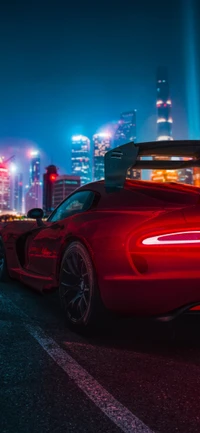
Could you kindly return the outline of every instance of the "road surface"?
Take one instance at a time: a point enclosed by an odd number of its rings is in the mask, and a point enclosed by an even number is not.
[[[105,433],[109,432],[144,433],[200,433],[200,316],[185,317],[169,325],[157,323],[147,320],[111,320],[106,328],[87,337],[79,336],[67,329],[59,304],[58,294],[41,295],[18,283],[13,282],[0,285],[0,433],[85,433]]]

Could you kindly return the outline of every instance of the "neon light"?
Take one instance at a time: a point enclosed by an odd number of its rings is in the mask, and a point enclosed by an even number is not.
[[[195,244],[200,243],[200,231],[188,231],[186,232],[178,232],[161,235],[156,236],[144,239],[141,244],[148,245],[165,245],[186,244]]]
[[[81,141],[85,141],[89,140],[86,136],[80,135],[74,135],[76,136],[72,136],[72,141],[77,141],[77,142]]]
[[[57,176],[57,174],[50,174],[50,177],[49,177],[52,182],[54,182],[56,180]]]
[[[173,119],[171,118],[167,119],[163,118],[158,118],[157,121],[157,123],[168,122],[169,123],[173,123]]]
[[[95,139],[99,137],[100,138],[111,138],[111,134],[106,132],[100,132],[102,133],[98,133],[93,136],[94,140]]]
[[[169,136],[159,136],[157,140],[158,141],[173,141],[173,138]]]
[[[157,123],[160,123],[167,122],[167,119],[163,118],[159,118],[158,120],[157,118]]]

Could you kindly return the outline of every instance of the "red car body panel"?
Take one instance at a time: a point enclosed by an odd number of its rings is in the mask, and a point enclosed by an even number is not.
[[[105,306],[111,310],[126,314],[162,315],[185,306],[196,306],[200,301],[200,243],[163,244],[147,245],[142,242],[146,239],[159,237],[169,233],[200,231],[200,188],[193,187],[181,184],[155,184],[151,182],[137,181],[126,181],[125,187],[120,192],[106,193],[103,180],[81,187],[78,191],[89,190],[96,192],[100,198],[96,206],[89,210],[69,217],[54,223],[46,221],[44,227],[38,227],[36,222],[30,221],[16,221],[0,225],[0,234],[5,245],[8,269],[11,277],[16,278],[37,290],[49,290],[59,287],[59,270],[63,254],[69,242],[73,239],[78,239],[85,244],[89,251],[95,268],[100,292]]]

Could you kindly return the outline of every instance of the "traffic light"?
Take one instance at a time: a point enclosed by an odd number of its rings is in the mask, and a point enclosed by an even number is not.
[[[58,175],[59,174],[50,174],[49,178],[50,180],[50,181],[54,182],[56,179]]]

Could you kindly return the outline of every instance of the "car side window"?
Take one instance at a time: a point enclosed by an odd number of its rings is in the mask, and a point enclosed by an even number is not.
[[[87,210],[91,207],[95,195],[94,192],[90,191],[82,191],[75,193],[64,201],[58,207],[48,219],[48,221],[53,222],[55,222],[61,220],[77,213],[83,212]]]

